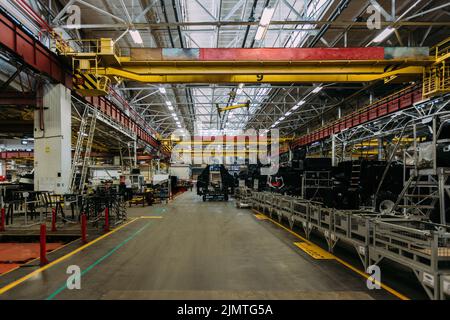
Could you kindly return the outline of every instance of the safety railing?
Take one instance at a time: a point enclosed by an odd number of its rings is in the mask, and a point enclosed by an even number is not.
[[[376,253],[385,255],[405,264],[415,265],[420,268],[424,268],[431,272],[437,272],[440,267],[449,268],[448,262],[450,262],[450,227],[435,224],[422,221],[408,220],[405,219],[393,222],[374,221],[374,231],[372,247]]]
[[[431,48],[431,55],[433,55],[436,61],[435,64],[427,68],[425,68],[423,78],[423,95],[426,97],[442,93],[450,92],[450,67],[447,63],[447,61],[450,56],[450,37]]]
[[[54,42],[55,44],[55,48],[60,55],[71,56],[86,56],[93,55],[91,56],[100,55],[110,55],[121,56],[121,51],[119,47],[115,45],[111,39],[73,39],[65,40],[58,36],[53,35]]]
[[[334,246],[340,240],[353,245],[356,249],[365,269],[371,264],[376,264],[384,258],[389,259],[412,269],[426,289],[427,294],[433,299],[445,298],[449,296],[444,292],[450,292],[441,278],[450,275],[450,226],[443,225],[392,215],[382,215],[369,211],[360,210],[348,211],[324,207],[322,203],[266,192],[252,192],[253,208],[259,211],[270,215],[275,214],[287,218],[291,228],[299,224],[304,230],[307,238],[310,238],[310,234],[314,229],[326,239],[329,251],[333,251]]]
[[[450,53],[450,37],[447,38],[436,45],[432,47],[431,46],[430,52],[435,58],[436,60],[443,56],[444,56],[449,53]]]

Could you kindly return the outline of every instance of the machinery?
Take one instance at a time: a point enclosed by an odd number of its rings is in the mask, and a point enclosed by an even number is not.
[[[216,200],[220,199],[224,201],[228,201],[230,194],[234,194],[234,190],[235,186],[234,178],[223,165],[214,166],[208,165],[199,176],[197,182],[197,194],[202,196],[203,201],[210,199]]]
[[[389,165],[386,176],[383,182],[377,197],[375,207],[375,211],[380,212],[386,212],[393,206],[403,187],[404,175],[404,168],[402,163],[398,162],[394,162],[390,164],[386,161],[366,160],[358,160],[356,161],[345,161],[340,163],[337,167],[333,168],[333,185],[331,191],[324,200],[324,204],[330,207],[349,210],[358,209],[361,207],[372,207],[375,193],[384,173],[385,169]]]

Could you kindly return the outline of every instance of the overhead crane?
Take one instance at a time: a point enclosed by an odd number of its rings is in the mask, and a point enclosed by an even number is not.
[[[241,104],[234,104],[229,106],[223,107],[219,107],[219,104],[216,105],[219,114],[221,114],[223,112],[233,110],[235,109],[246,108],[248,109],[250,106],[250,101],[245,102],[247,103]]]
[[[426,74],[426,70],[438,62],[441,57],[431,56],[429,47],[398,47],[386,48],[380,47],[358,48],[261,48],[239,49],[207,48],[187,49],[165,48],[130,48],[126,54],[111,39],[77,40],[65,41],[55,36],[55,46],[58,53],[71,58],[74,72],[78,80],[75,84],[79,90],[87,90],[94,94],[104,94],[108,89],[110,83],[120,81],[124,79],[147,83],[318,83],[369,82],[379,80],[391,82],[416,80]]]

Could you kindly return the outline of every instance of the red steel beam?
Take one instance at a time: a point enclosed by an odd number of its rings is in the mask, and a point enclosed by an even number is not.
[[[377,119],[406,108],[413,106],[413,104],[422,100],[422,85],[414,85],[416,86],[411,86],[382,99],[372,104],[347,115],[295,140],[291,145],[292,148],[295,148],[307,145],[327,138],[332,135],[340,132]]]
[[[356,47],[354,48],[192,48],[188,49],[170,48],[131,48],[131,61],[197,61],[274,61],[290,61],[294,62],[303,61],[376,61],[402,59],[429,59],[429,47],[372,47],[368,48],[362,47]]]
[[[204,48],[200,49],[200,60],[205,61],[290,61],[345,60],[381,60],[385,59],[384,47],[372,47],[370,48],[263,48],[259,49],[237,48],[230,48],[225,50],[220,48]]]
[[[0,13],[0,45],[21,59],[25,63],[37,72],[41,73],[70,88],[72,87],[72,79],[70,74],[66,72],[63,65],[56,55],[43,46],[40,41],[28,33],[19,25],[9,17],[2,13]]]

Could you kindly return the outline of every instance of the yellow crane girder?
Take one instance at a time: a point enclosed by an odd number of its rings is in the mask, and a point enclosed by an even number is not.
[[[201,73],[183,74],[182,69],[178,74],[169,72],[162,72],[159,74],[145,73],[144,70],[139,68],[141,73],[132,72],[133,68],[116,68],[112,67],[92,69],[86,73],[94,73],[114,79],[120,78],[145,83],[294,83],[325,83],[370,82],[384,79],[401,77],[401,81],[408,79],[413,79],[424,73],[424,67],[420,66],[411,66],[387,72],[373,73],[375,72],[365,73],[365,67],[359,68],[358,67],[348,68],[347,71],[331,72],[325,68],[319,66],[315,68],[309,68],[302,71],[297,70],[297,73],[287,73],[273,74],[261,73],[247,74],[241,69],[236,71],[236,75],[231,72],[226,73],[216,73],[212,70],[207,74]],[[152,70],[149,66],[147,70]]]

